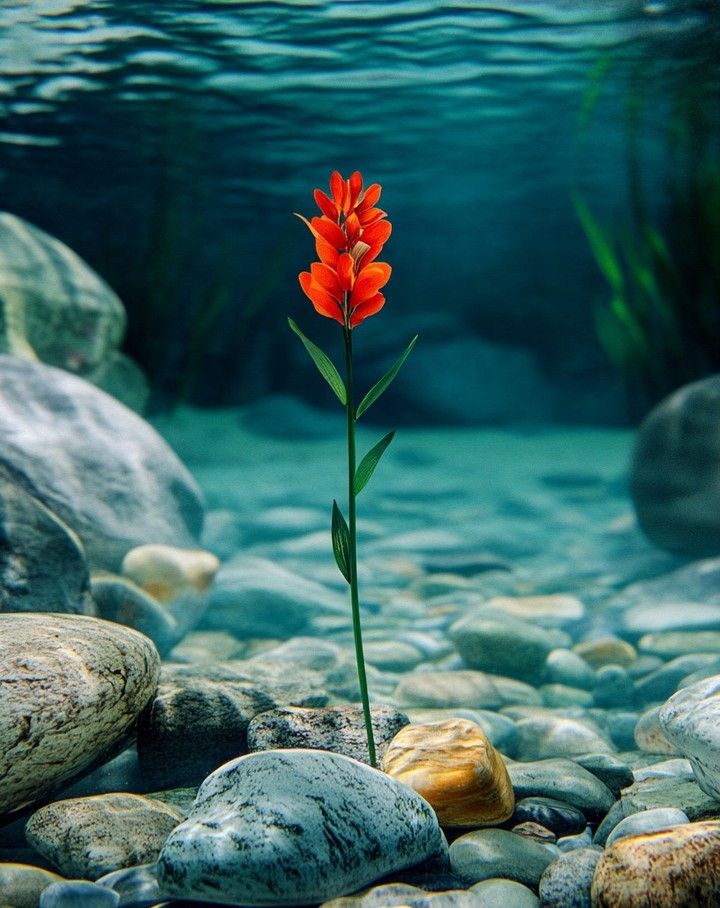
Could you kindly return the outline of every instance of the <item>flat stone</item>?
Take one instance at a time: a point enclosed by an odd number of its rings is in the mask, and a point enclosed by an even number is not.
[[[112,793],[57,801],[42,807],[29,818],[24,831],[28,842],[66,877],[94,880],[116,870],[156,860],[162,846],[169,834],[184,819],[180,812],[152,798],[126,793]]]
[[[615,801],[612,792],[594,775],[572,761],[563,759],[548,759],[539,761],[510,763],[507,768],[517,799],[533,796],[542,796],[564,801],[580,809],[588,818],[596,819],[605,815]]]
[[[466,908],[486,908],[486,903],[480,896],[466,890],[455,890],[430,892],[405,883],[391,883],[374,887],[361,894],[336,898],[322,904],[321,908],[395,908]]]
[[[654,654],[669,659],[692,653],[711,653],[720,654],[720,631],[713,630],[699,631],[684,631],[678,630],[659,633],[649,633],[642,636],[639,641],[638,646],[641,652]]]
[[[621,838],[605,850],[597,866],[592,885],[592,908],[645,908],[649,905],[660,905],[664,908],[706,908],[717,903],[720,898],[720,823],[715,820],[676,826],[669,830],[645,835]]]
[[[514,796],[506,768],[500,756],[477,724],[465,719],[450,719],[443,722],[407,726],[399,731],[388,746],[383,761],[383,768],[386,773],[419,793],[434,809],[442,826],[462,826],[495,825],[509,818],[514,810]]]
[[[432,809],[415,792],[380,772],[342,755],[312,750],[257,752],[227,763],[204,781],[188,819],[172,833],[162,849],[158,864],[158,877],[163,894],[219,902],[238,902],[244,905],[314,904],[357,891],[380,878],[431,858],[445,859],[448,849]]]
[[[362,707],[350,705],[317,708],[285,707],[268,710],[257,715],[250,721],[247,731],[247,745],[249,751],[294,748],[320,749],[343,754],[368,763],[367,737]],[[371,713],[377,758],[381,760],[389,743],[409,720],[403,713],[392,707],[380,704],[372,704]]]
[[[566,802],[547,797],[536,796],[523,798],[516,803],[514,812],[511,820],[513,824],[531,821],[538,823],[551,830],[559,837],[581,832],[587,827],[587,821],[584,814],[577,808]]]
[[[589,847],[576,849],[563,853],[544,870],[539,882],[540,905],[544,908],[591,908],[591,886],[596,867],[602,855],[602,849]]]
[[[5,681],[0,687],[0,815],[7,814],[37,802],[122,748],[132,731],[138,716],[155,692],[159,673],[159,657],[151,640],[128,628],[87,616],[36,614],[0,614],[0,675]]]
[[[710,796],[720,801],[720,675],[715,675],[682,689],[673,695],[661,708],[658,717],[664,733],[676,750],[690,761],[699,785]]]
[[[450,860],[452,871],[472,883],[497,877],[516,881],[536,888],[545,868],[560,854],[555,846],[538,843],[526,837],[501,829],[480,829],[467,833],[453,841],[450,847]]]
[[[90,566],[116,570],[127,550],[150,540],[183,547],[191,546],[201,530],[204,506],[199,488],[184,466],[151,426],[113,398],[68,372],[3,354],[0,358],[0,434],[4,439],[0,460],[17,482],[49,508],[81,538]]]
[[[677,808],[654,808],[632,814],[621,820],[612,830],[606,840],[605,847],[609,847],[618,839],[627,836],[643,835],[666,830],[680,824],[689,823],[689,817],[681,810]]]
[[[516,759],[524,761],[540,760],[554,757],[569,756],[591,752],[612,752],[614,748],[592,723],[560,716],[551,716],[539,715],[534,717],[521,719],[516,723],[519,736],[516,751]]]
[[[508,879],[494,878],[481,881],[472,885],[468,891],[481,896],[483,908],[530,908],[539,908],[539,900],[533,891],[520,883]]]
[[[30,865],[15,863],[0,863],[0,905],[8,904],[16,908],[37,908],[38,901],[42,891],[52,883],[62,879],[59,875],[48,870]]]
[[[615,637],[605,637],[577,643],[572,650],[587,662],[595,671],[602,666],[612,664],[626,667],[632,664],[637,657],[637,652],[633,646],[626,641]]]
[[[568,594],[547,594],[543,595],[511,596],[494,596],[489,599],[484,608],[506,614],[512,617],[546,627],[560,626],[582,620],[585,615],[585,606],[576,596]]]
[[[540,704],[542,698],[530,685],[515,681],[513,686],[499,685],[497,677],[473,670],[458,670],[456,671],[427,671],[410,673],[404,676],[396,688],[393,696],[394,700],[403,706],[442,708],[458,707],[491,709],[500,707],[512,702]]]
[[[636,812],[659,808],[679,808],[693,821],[715,816],[719,813],[717,800],[704,792],[695,781],[680,777],[666,776],[636,782],[622,792],[621,801],[624,816],[628,816]]]
[[[115,908],[120,905],[120,896],[111,890],[89,881],[79,880],[67,880],[67,881],[51,883],[43,892],[40,897],[38,908]]]

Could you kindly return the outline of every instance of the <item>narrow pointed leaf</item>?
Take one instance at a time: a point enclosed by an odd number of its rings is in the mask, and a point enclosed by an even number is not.
[[[306,337],[298,326],[292,319],[288,317],[288,322],[292,331],[299,337],[313,361],[344,407],[347,401],[347,394],[345,385],[337,369],[327,355],[316,345]]]
[[[338,567],[341,573],[348,583],[351,583],[350,551],[350,542],[349,529],[345,520],[335,500],[333,500],[332,517],[332,526],[331,531],[333,552]]]
[[[395,429],[387,434],[364,456],[355,473],[353,487],[356,496],[365,486],[371,477],[380,459],[392,440],[395,434]]]
[[[390,369],[368,392],[357,407],[355,414],[355,419],[358,419],[383,393],[394,379],[405,361],[414,347],[418,339],[417,334],[410,342],[404,352]]]

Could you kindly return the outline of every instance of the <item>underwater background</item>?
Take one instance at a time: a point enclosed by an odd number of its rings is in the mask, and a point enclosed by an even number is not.
[[[286,328],[289,314],[308,332],[311,313],[295,281],[313,253],[304,229],[291,212],[312,212],[311,188],[325,186],[332,168],[381,183],[395,232],[385,253],[394,270],[383,316],[364,325],[355,347],[361,375],[372,376],[415,331],[421,333],[414,373],[400,380],[398,397],[378,404],[380,418],[423,423],[542,421],[613,423],[637,420],[662,393],[717,366],[717,299],[696,301],[718,288],[717,239],[717,197],[718,7],[713,2],[419,2],[80,2],[0,2],[0,188],[3,208],[56,236],[88,262],[117,291],[129,314],[125,349],[149,375],[156,407],[187,401],[207,406],[247,403],[267,394],[298,393],[328,407],[332,399]],[[704,338],[667,353],[660,304],[683,310],[648,230],[656,231],[681,279],[704,270],[713,288],[691,286],[695,307],[716,310]],[[622,304],[642,323],[637,329],[621,313],[605,317],[599,341],[596,323],[617,296],[595,258],[578,213],[583,205],[589,219],[610,241],[626,277]],[[312,326],[323,343],[337,337],[330,323]]]

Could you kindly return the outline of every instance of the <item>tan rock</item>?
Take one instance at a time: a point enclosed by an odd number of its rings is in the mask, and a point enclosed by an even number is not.
[[[207,551],[199,549],[183,549],[161,544],[148,544],[131,549],[125,556],[122,566],[122,574],[131,580],[156,599],[162,602],[169,602],[187,594],[202,595],[208,592],[219,567],[219,561],[216,556]]]
[[[470,826],[495,825],[509,818],[514,811],[514,794],[504,762],[479,726],[470,720],[455,718],[441,722],[405,726],[388,745],[383,762],[384,772],[415,790],[431,804],[443,826]]]
[[[488,600],[484,607],[489,610],[500,611],[520,619],[552,624],[578,620],[583,618],[585,614],[585,608],[582,602],[575,596],[568,594],[548,594],[544,595],[508,596],[495,596]]]
[[[634,730],[634,739],[639,749],[648,753],[678,755],[679,751],[667,737],[659,719],[659,713],[662,705],[655,706],[647,710],[639,717]]]
[[[62,881],[63,877],[57,874],[42,868],[30,865],[17,863],[0,863],[0,908],[36,908],[41,894],[51,883]]]
[[[605,851],[597,866],[592,885],[592,908],[703,908],[720,904],[720,821],[712,821],[683,824],[658,833],[620,838]]]
[[[604,665],[614,664],[625,667],[633,663],[637,658],[637,652],[631,644],[621,639],[614,637],[607,637],[599,639],[581,642],[573,647],[573,651],[584,659],[591,667],[596,669]]]

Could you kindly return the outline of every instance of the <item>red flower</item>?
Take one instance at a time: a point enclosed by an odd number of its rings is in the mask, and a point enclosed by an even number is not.
[[[381,186],[375,182],[363,190],[363,178],[357,170],[346,180],[336,170],[330,176],[330,196],[318,188],[313,193],[321,215],[310,220],[298,215],[312,232],[320,261],[311,263],[310,270],[299,273],[300,285],[318,313],[335,320],[350,330],[383,307],[386,298],[379,292],[389,279],[392,270],[388,264],[375,261],[391,232],[391,224],[386,219],[386,213],[376,206],[381,193]]]

